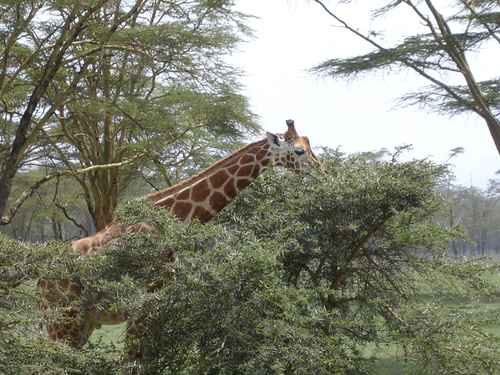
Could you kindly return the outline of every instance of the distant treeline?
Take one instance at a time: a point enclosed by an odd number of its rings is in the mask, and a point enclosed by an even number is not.
[[[466,237],[462,240],[456,240],[450,243],[450,254],[458,256],[469,256],[473,257],[489,255],[500,254],[500,206],[498,203],[500,199],[500,180],[490,180],[487,188],[483,190],[472,186],[467,188],[466,187],[450,185],[443,191],[443,194],[449,201],[450,208],[448,218],[448,225],[460,226],[464,230]]]

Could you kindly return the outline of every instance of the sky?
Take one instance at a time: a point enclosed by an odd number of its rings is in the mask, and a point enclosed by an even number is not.
[[[245,71],[241,81],[244,86],[243,94],[249,98],[252,111],[258,115],[260,124],[266,131],[281,132],[286,131],[285,119],[294,119],[299,134],[308,136],[313,146],[325,146],[339,149],[346,153],[376,151],[385,148],[391,151],[396,147],[411,144],[413,149],[405,158],[430,158],[437,163],[451,163],[456,177],[455,183],[466,187],[473,186],[486,190],[489,179],[500,178],[496,173],[500,168],[500,158],[484,121],[474,115],[462,115],[449,118],[414,108],[395,108],[397,98],[404,93],[425,85],[425,81],[411,73],[405,72],[382,76],[371,75],[352,82],[343,82],[311,75],[307,70],[327,59],[347,57],[369,52],[369,46],[337,25],[317,3],[305,0],[237,0],[236,5],[238,10],[258,17],[249,21],[249,25],[254,31],[255,38],[242,44],[238,53],[233,54],[230,61]],[[391,27],[386,30],[387,45],[395,38],[418,31],[419,22],[412,23],[406,14],[396,14],[392,19],[384,20]],[[473,60],[473,71],[479,73],[478,80],[495,76],[498,58],[486,58],[494,54],[498,54],[498,50],[489,50]],[[340,12],[344,16],[357,21],[360,27],[377,28],[368,17],[363,18],[359,8],[366,2],[360,1]],[[463,147],[465,152],[449,160],[450,151],[457,147]],[[326,2],[334,6],[336,1]]]

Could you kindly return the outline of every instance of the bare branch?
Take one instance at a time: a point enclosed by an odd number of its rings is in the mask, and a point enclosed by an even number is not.
[[[66,207],[58,203],[55,203],[56,206],[60,209],[61,209],[66,218],[72,222],[72,223],[83,231],[85,237],[88,237],[89,235],[89,234],[85,227],[77,222],[76,220],[69,216],[69,215],[67,212]]]
[[[37,181],[22,193],[20,195],[9,207],[5,215],[0,219],[0,225],[5,225],[10,224],[20,206],[29,198],[45,183],[57,177],[66,176],[75,176],[79,174],[82,174],[97,170],[122,167],[134,161],[137,157],[119,163],[115,163],[104,165],[96,165],[74,171],[65,170],[61,171],[57,171],[50,174]]]

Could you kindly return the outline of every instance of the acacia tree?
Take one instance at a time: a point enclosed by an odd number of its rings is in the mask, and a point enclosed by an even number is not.
[[[232,1],[177,1],[139,0],[132,2],[117,0],[92,0],[72,3],[56,1],[27,1],[4,4],[1,20],[6,28],[14,31],[4,34],[3,68],[1,92],[6,145],[2,150],[5,156],[0,179],[0,212],[4,213],[15,173],[36,158],[38,165],[49,166],[52,173],[36,184],[11,205],[1,221],[8,224],[19,205],[45,181],[64,174],[74,176],[80,185],[96,228],[101,229],[112,220],[117,201],[123,167],[129,165],[128,176],[147,161],[160,169],[168,184],[171,171],[167,166],[176,166],[188,157],[208,153],[205,141],[223,148],[253,127],[246,100],[237,93],[236,71],[223,62],[222,55],[233,48],[245,31],[240,14],[232,11]],[[8,138],[14,128],[17,132],[15,136]]]
[[[143,354],[141,363],[145,374],[270,373],[295,374],[358,374],[393,373],[379,361],[392,353],[399,373],[452,374],[497,374],[499,342],[495,329],[498,325],[496,275],[498,268],[473,260],[449,261],[444,244],[461,233],[455,227],[443,228],[435,216],[447,208],[438,189],[446,168],[425,160],[403,162],[382,160],[371,155],[346,155],[326,150],[321,158],[332,174],[328,177],[301,176],[274,170],[259,177],[212,221],[204,225],[196,222],[185,225],[165,210],[154,210],[146,200],[136,200],[120,209],[121,223],[149,222],[159,231],[123,237],[116,245],[100,249],[100,256],[89,258],[75,257],[68,243],[53,242],[45,246],[10,241],[0,236],[0,353],[0,372],[17,374],[118,373],[120,368],[136,365],[122,362],[124,347],[102,343],[93,335],[90,344],[77,351],[69,350],[65,344],[39,334],[34,323],[59,316],[61,310],[34,311],[34,289],[25,284],[36,277],[54,278],[66,275],[69,264],[74,278],[88,286],[78,301],[81,313],[97,306],[122,308],[138,318],[139,335],[126,346],[138,346]],[[477,312],[478,296],[492,298],[494,304]],[[164,255],[174,250],[180,261],[166,264]]]
[[[482,118],[486,123],[496,147],[500,154],[500,122],[498,118],[500,107],[499,78],[495,77],[479,82],[470,64],[470,56],[487,47],[497,48],[500,41],[500,4],[494,0],[453,0],[444,4],[429,0],[421,1],[404,0],[390,1],[382,1],[382,5],[374,9],[374,2],[365,2],[366,10],[371,7],[373,18],[384,23],[385,30],[368,30],[361,25],[346,21],[339,6],[327,5],[325,1],[315,0],[336,22],[372,47],[372,52],[348,58],[335,58],[327,60],[312,69],[315,74],[339,79],[356,77],[369,72],[413,71],[428,81],[429,86],[421,91],[409,93],[402,98],[402,103],[426,106],[439,112],[454,115],[460,113],[474,113]],[[408,17],[408,25],[412,22],[425,28],[423,32],[405,37],[391,45],[387,37],[390,33],[390,24],[385,20],[398,11],[409,9],[414,18]],[[457,79],[464,83],[457,85]],[[352,1],[348,0],[339,3],[349,3]],[[362,5],[356,4],[358,10]]]
[[[500,200],[500,184],[498,180],[490,180],[487,189],[484,191],[475,187],[467,187],[457,186],[452,190],[447,192],[446,196],[450,199],[450,216],[456,224],[461,226],[467,234],[470,241],[457,241],[453,243],[454,255],[468,255],[474,257],[492,255],[498,252],[498,246],[500,211],[498,204]]]
[[[4,213],[16,172],[21,168],[23,159],[48,121],[64,102],[67,94],[73,90],[85,74],[86,70],[94,55],[100,51],[109,38],[123,22],[135,12],[142,2],[138,0],[128,12],[106,28],[104,38],[92,40],[92,47],[76,58],[70,54],[76,44],[82,44],[81,33],[87,23],[108,1],[104,0],[92,2],[79,2],[64,10],[64,18],[55,19],[51,17],[50,10],[63,9],[58,2],[38,1],[6,2],[1,7],[2,38],[3,46],[1,55],[0,90],[3,116],[7,127],[13,128],[13,123],[17,124],[15,136],[11,139],[11,143],[3,147],[2,167],[0,179],[0,214]],[[59,97],[52,102],[45,99],[56,74],[64,68],[67,72],[69,80],[66,91],[59,91]],[[11,211],[9,216],[2,219],[2,223],[10,222]],[[45,12],[45,21],[39,18]]]
[[[470,306],[458,306],[450,301],[459,296],[473,298],[493,292],[482,277],[487,267],[475,262],[450,262],[445,253],[445,243],[461,233],[454,228],[443,228],[434,216],[446,207],[437,187],[446,169],[427,161],[389,162],[362,155],[345,156],[333,151],[324,151],[322,159],[333,176],[317,178],[273,171],[259,177],[211,222],[203,226],[194,222],[187,226],[172,219],[165,211],[151,210],[146,202],[132,202],[119,215],[130,222],[146,221],[158,228],[158,233],[126,237],[120,247],[104,249],[103,265],[83,260],[74,266],[86,284],[95,286],[107,296],[100,303],[118,306],[125,304],[131,313],[140,316],[142,334],[129,344],[141,347],[146,373],[280,373],[287,374],[322,373],[355,374],[386,373],[377,362],[377,355],[386,350],[401,353],[399,368],[410,366],[418,373],[496,373],[498,369],[496,336],[482,331],[499,320],[491,315],[477,317]],[[174,248],[180,261],[154,268],[150,265]],[[137,298],[136,292],[143,285],[164,285]],[[82,300],[83,307],[95,303],[95,292],[89,290]],[[171,279],[173,270],[177,276],[174,283]],[[422,292],[432,300],[422,299]]]

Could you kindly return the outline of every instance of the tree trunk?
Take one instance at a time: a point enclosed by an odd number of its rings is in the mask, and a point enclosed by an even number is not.
[[[3,216],[12,187],[14,177],[20,167],[20,162],[29,146],[34,142],[45,122],[43,121],[38,121],[36,126],[28,136],[28,132],[32,123],[33,115],[52,80],[61,67],[63,58],[68,48],[70,47],[81,31],[86,18],[81,16],[78,23],[72,28],[71,25],[78,12],[78,8],[74,7],[72,12],[66,19],[52,53],[46,64],[42,75],[31,96],[27,106],[20,121],[8,160],[4,165],[4,169],[0,179],[0,216]],[[47,119],[58,109],[57,106],[52,106],[48,113],[42,116]],[[2,219],[0,225],[4,225],[10,222]]]

